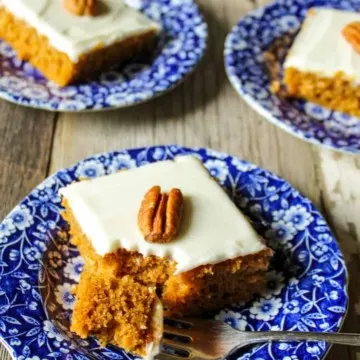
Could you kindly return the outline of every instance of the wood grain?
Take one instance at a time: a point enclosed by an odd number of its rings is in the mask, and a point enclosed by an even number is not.
[[[344,331],[358,333],[360,332],[360,324],[359,320],[360,312],[360,223],[359,183],[360,185],[360,157],[356,156],[346,155],[325,150],[319,150],[318,170],[321,186],[321,193],[323,206],[325,215],[335,234],[344,254],[348,268],[350,281],[349,285],[350,303],[348,314],[344,327]],[[347,348],[348,359],[360,359],[360,349],[356,348]]]
[[[1,200],[0,213],[0,218],[4,217],[21,199],[47,175],[51,149],[53,133],[55,122],[55,114],[47,112],[28,109],[8,103],[4,101],[0,101],[0,166],[2,172],[0,178],[0,196]]]

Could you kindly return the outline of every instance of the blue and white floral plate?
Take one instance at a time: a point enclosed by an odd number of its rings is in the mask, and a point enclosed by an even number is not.
[[[61,170],[47,179],[29,194],[5,219],[0,226],[0,338],[17,360],[41,360],[134,359],[117,347],[100,348],[98,343],[93,337],[83,341],[68,331],[74,299],[71,292],[72,286],[78,281],[83,264],[77,250],[68,243],[67,227],[60,214],[62,210],[58,193],[60,188],[80,179],[100,176],[189,153],[196,155],[202,160],[212,175],[218,179],[242,211],[249,216],[255,227],[276,253],[267,277],[267,287],[263,294],[247,304],[236,304],[217,313],[216,317],[241,330],[253,331],[262,330],[328,331],[335,332],[340,329],[348,307],[347,282],[347,273],[342,254],[326,222],[311,202],[281,178],[256,166],[226,154],[199,148],[192,149],[176,146],[158,146],[100,154],[86,159],[67,169]],[[328,344],[321,342],[316,343],[304,342],[300,343],[274,343],[250,347],[235,355],[233,359],[292,360],[322,359],[327,352]]]
[[[268,120],[281,128],[302,139],[310,142],[344,152],[360,153],[360,119],[348,116],[338,112],[334,112],[306,101],[291,100],[272,94],[270,90],[270,77],[266,67],[266,59],[264,54],[275,41],[285,35],[290,35],[292,39],[299,29],[308,9],[315,6],[330,7],[355,11],[359,11],[359,2],[355,0],[278,0],[265,7],[257,10],[244,17],[233,29],[226,39],[225,48],[225,66],[230,80],[237,92],[256,110]],[[286,51],[291,43],[284,42],[284,51],[280,51],[279,64],[283,61]]]
[[[204,54],[207,41],[207,26],[194,0],[127,0],[128,4],[140,10],[152,19],[162,25],[163,30],[158,40],[156,48],[149,54],[140,54],[119,68],[102,73],[96,80],[77,85],[60,88],[47,80],[28,63],[19,60],[9,45],[0,41],[0,97],[15,103],[27,106],[54,111],[83,111],[107,109],[125,107],[149,100],[162,94],[179,84],[193,70]]]

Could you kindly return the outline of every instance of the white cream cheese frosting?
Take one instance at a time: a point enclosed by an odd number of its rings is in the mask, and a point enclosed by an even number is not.
[[[152,255],[168,258],[177,262],[176,274],[187,271],[202,265],[218,263],[225,260],[256,253],[266,248],[263,242],[246,218],[240,211],[217,182],[212,178],[199,159],[192,156],[181,156],[174,160],[162,161],[110,175],[72,184],[60,190],[60,194],[66,199],[73,214],[83,231],[92,243],[95,250],[102,256],[115,251],[119,248],[124,248],[130,251],[137,251],[145,256]],[[163,244],[147,243],[138,229],[137,218],[144,194],[154,185],[160,185],[163,192],[168,192],[173,188],[178,188],[182,191],[184,198],[183,218],[178,236],[169,243]]]
[[[355,21],[360,22],[360,13],[344,11],[327,8],[313,8],[309,12],[300,31],[295,40],[287,56],[284,66],[286,68],[295,68],[300,71],[315,73],[321,76],[328,77],[334,77],[338,72],[342,72],[354,81],[355,84],[360,84],[360,56],[345,39],[342,34],[342,30],[350,23]]]
[[[127,5],[124,0],[101,0],[104,6],[104,10],[99,15],[93,16],[77,16],[72,14],[64,8],[63,0],[0,0],[0,6],[3,6],[17,18],[24,21],[30,26],[36,29],[38,33],[47,37],[51,46],[61,52],[67,54],[72,61],[76,63],[82,55],[94,49],[98,46],[107,46],[134,36],[153,30],[157,32],[160,30],[160,26],[146,17],[141,13]]]
[[[151,323],[151,331],[154,338],[153,342],[149,343],[146,348],[146,356],[142,358],[145,360],[153,360],[155,356],[159,354],[160,352],[162,336],[163,336],[163,323],[164,317],[163,304],[157,296],[155,302],[153,306],[153,311]]]

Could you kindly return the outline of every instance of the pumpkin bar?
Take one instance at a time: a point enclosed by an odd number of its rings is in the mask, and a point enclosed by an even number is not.
[[[153,43],[155,35],[160,31],[160,26],[152,21],[136,10],[126,5],[124,0],[0,0],[0,38],[9,43],[16,52],[19,58],[29,62],[35,67],[42,72],[44,76],[61,86],[65,86],[88,78],[124,61],[143,49],[148,48]]]
[[[248,300],[263,289],[264,279],[272,253],[219,184],[209,173],[198,158],[191,156],[183,156],[170,160],[162,161],[90,180],[78,182],[60,190],[65,210],[63,216],[70,226],[71,242],[77,246],[86,263],[77,290],[71,330],[84,338],[90,335],[96,335],[104,345],[111,343],[143,357],[150,358],[158,352],[162,333],[162,308],[170,315],[186,317],[220,309],[236,302]]]
[[[284,81],[289,96],[305,99],[333,110],[339,111],[356,116],[360,116],[360,13],[324,8],[311,8],[308,13],[300,31],[291,47],[284,64]]]

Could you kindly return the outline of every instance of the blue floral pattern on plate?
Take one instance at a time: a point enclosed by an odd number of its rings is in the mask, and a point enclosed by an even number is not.
[[[219,312],[216,317],[239,329],[251,331],[261,330],[338,331],[346,314],[348,302],[347,289],[347,271],[338,245],[324,219],[309,200],[305,198],[289,184],[277,176],[256,166],[226,154],[207,149],[196,148],[192,149],[176,146],[157,146],[101,154],[85,159],[74,166],[57,172],[37,187],[5,218],[0,227],[0,337],[18,360],[58,359],[75,360],[95,359],[134,359],[130,355],[115,347],[100,348],[98,342],[92,338],[84,340],[69,332],[69,323],[75,299],[72,293],[72,287],[79,279],[84,264],[76,248],[69,245],[67,227],[60,214],[62,209],[58,192],[60,188],[80,179],[91,178],[186,154],[194,154],[200,158],[213,176],[218,179],[241,210],[248,215],[257,230],[275,251],[271,269],[268,273],[266,290],[260,296],[246,304],[236,304]],[[322,358],[328,349],[327,343],[275,343],[245,348],[231,358],[238,359],[305,360]]]
[[[359,3],[355,0],[278,0],[265,7],[258,9],[245,17],[236,25],[226,39],[225,48],[225,65],[229,79],[236,90],[253,108],[270,121],[281,128],[302,139],[313,143],[341,151],[356,153],[360,153],[360,119],[348,116],[342,113],[330,111],[324,108],[305,101],[291,100],[282,98],[271,93],[270,88],[270,77],[266,70],[264,53],[275,40],[285,34],[295,34],[300,27],[308,9],[315,6],[336,8],[355,11],[359,11]]]
[[[81,111],[96,110],[125,107],[149,100],[171,89],[181,82],[195,67],[202,57],[206,49],[207,37],[207,26],[197,6],[193,0],[127,0],[128,4],[140,10],[152,19],[162,25],[163,30],[158,40],[156,48],[150,54],[140,54],[126,63],[120,68],[107,71],[101,74],[96,80],[72,86],[60,88],[47,80],[27,62],[20,61],[10,46],[6,43],[0,41],[0,97],[22,105],[54,111]]]

